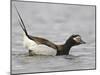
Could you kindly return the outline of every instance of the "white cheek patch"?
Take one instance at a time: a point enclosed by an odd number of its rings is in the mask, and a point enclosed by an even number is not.
[[[81,38],[79,37],[81,36],[78,36],[72,39],[77,42],[78,43],[79,43]]]

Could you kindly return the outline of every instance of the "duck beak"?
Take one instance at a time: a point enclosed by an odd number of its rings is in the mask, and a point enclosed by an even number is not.
[[[80,40],[80,44],[85,44],[87,43],[82,40]]]

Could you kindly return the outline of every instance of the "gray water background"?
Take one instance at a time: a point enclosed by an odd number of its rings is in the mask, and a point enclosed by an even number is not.
[[[26,2],[12,2],[12,73],[27,73],[41,72],[56,71],[71,70],[90,69],[95,69],[95,6],[87,6],[71,5],[65,4],[67,5],[59,4],[52,4],[44,3]],[[70,55],[68,56],[62,55],[64,56],[31,56],[33,57],[28,56],[28,51],[27,49],[23,47],[23,32],[18,22],[18,16],[14,7],[14,3],[18,9],[20,14],[23,19],[28,32],[30,35],[42,37],[47,39],[55,43],[64,43],[68,38],[70,36],[73,34],[77,34],[81,35],[82,39],[87,42],[86,43],[86,44],[73,47],[72,49],[71,47]]]

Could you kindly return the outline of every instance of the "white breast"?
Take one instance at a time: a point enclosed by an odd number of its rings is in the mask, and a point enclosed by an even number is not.
[[[57,51],[52,48],[42,44],[39,45],[35,42],[31,40],[25,35],[24,36],[24,45],[28,50],[32,50],[32,54],[43,55],[50,55],[55,56],[57,52]]]

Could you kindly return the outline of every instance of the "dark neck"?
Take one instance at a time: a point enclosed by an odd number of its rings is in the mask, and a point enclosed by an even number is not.
[[[73,40],[69,39],[62,45],[58,46],[57,56],[58,55],[68,55],[72,46],[75,46],[75,44]]]
[[[68,55],[72,46],[69,44],[64,44],[64,52],[67,56]]]
[[[67,41],[64,45],[64,49],[63,49],[65,54],[68,55],[70,51],[70,50],[73,45],[71,42],[72,41]]]

